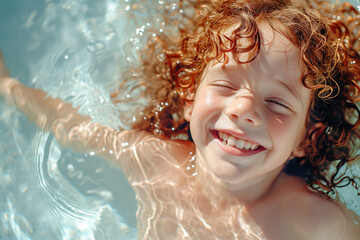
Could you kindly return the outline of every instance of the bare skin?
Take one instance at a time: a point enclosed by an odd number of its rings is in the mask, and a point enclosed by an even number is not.
[[[136,194],[139,207],[137,215],[138,221],[138,231],[140,239],[271,239],[279,240],[300,239],[322,240],[337,239],[351,240],[359,237],[359,227],[354,227],[338,205],[309,191],[303,180],[281,173],[276,176],[268,187],[249,202],[225,190],[221,192],[221,186],[216,179],[209,178],[206,185],[203,181],[207,173],[200,168],[202,163],[189,161],[196,151],[194,143],[187,141],[161,140],[148,133],[136,131],[119,132],[114,129],[91,122],[89,118],[81,115],[69,104],[59,99],[45,98],[46,94],[40,90],[28,88],[9,76],[0,54],[0,93],[5,102],[18,108],[42,129],[52,131],[62,146],[72,148],[76,151],[85,153],[93,151],[123,170]],[[194,172],[199,174],[193,177]]]

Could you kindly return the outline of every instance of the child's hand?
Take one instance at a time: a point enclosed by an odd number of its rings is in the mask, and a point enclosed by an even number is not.
[[[0,53],[0,81],[1,83],[3,79],[9,77],[9,72],[4,62],[3,56],[1,50]]]
[[[9,92],[8,90],[9,88],[15,81],[14,79],[10,78],[9,72],[5,64],[1,50],[0,51],[0,101],[6,99]]]

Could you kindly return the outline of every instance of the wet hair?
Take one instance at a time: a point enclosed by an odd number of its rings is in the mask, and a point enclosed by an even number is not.
[[[344,174],[343,169],[358,161],[357,153],[359,138],[360,111],[356,102],[359,98],[360,64],[360,40],[359,13],[350,3],[335,7],[322,1],[258,0],[230,0],[226,1],[208,0],[189,1],[186,6],[194,9],[195,17],[189,17],[189,24],[179,30],[181,40],[177,42],[171,41],[171,37],[164,35],[151,40],[147,44],[140,72],[147,78],[146,94],[154,100],[141,111],[133,127],[154,133],[157,137],[172,138],[187,136],[191,139],[189,131],[189,123],[184,120],[183,113],[184,106],[191,98],[208,63],[212,61],[225,62],[230,54],[237,63],[242,64],[239,57],[243,53],[249,53],[251,57],[247,62],[254,60],[259,53],[261,40],[258,25],[265,22],[276,32],[284,36],[300,50],[305,70],[301,79],[304,86],[312,90],[312,99],[306,123],[307,133],[300,147],[304,150],[306,156],[293,158],[285,169],[288,173],[303,177],[311,188],[330,197],[335,197],[335,187],[351,184],[358,189],[355,178]],[[250,40],[244,45],[243,38]],[[179,0],[179,4],[185,4],[183,0]],[[229,35],[227,30],[233,30]]]

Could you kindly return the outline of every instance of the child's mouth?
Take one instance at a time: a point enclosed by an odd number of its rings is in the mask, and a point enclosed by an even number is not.
[[[215,130],[212,130],[212,135],[220,141],[225,145],[239,150],[242,151],[246,151],[251,152],[253,151],[264,150],[264,147],[254,142],[238,138],[227,133]]]

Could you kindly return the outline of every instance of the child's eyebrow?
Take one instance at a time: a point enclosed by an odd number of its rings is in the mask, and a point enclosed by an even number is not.
[[[283,81],[281,79],[277,79],[278,82],[283,86],[299,101],[301,101],[300,95],[299,94],[295,89],[291,87]]]

